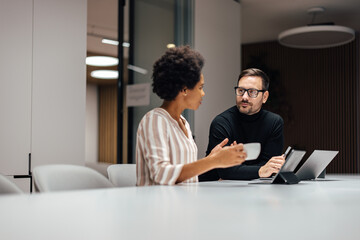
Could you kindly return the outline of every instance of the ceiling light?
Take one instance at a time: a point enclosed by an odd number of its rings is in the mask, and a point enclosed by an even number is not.
[[[136,72],[140,73],[144,75],[146,75],[148,72],[146,69],[132,65],[128,64],[130,65],[127,65],[127,68]]]
[[[114,45],[118,46],[119,44],[120,43],[116,40],[114,40],[110,39],[104,38],[102,39],[102,43],[107,44]],[[130,43],[126,42],[123,42],[122,45],[124,47],[130,47]]]
[[[352,29],[347,27],[335,25],[333,23],[313,24],[314,20],[317,13],[324,12],[325,9],[321,7],[314,8],[310,8],[307,13],[313,14],[313,18],[312,23],[306,26],[290,29],[283,32],[279,34],[278,39],[279,43],[285,46],[289,47],[307,49],[312,49],[333,47],[342,45],[350,42],[354,40],[355,36],[355,31]]]
[[[105,79],[117,79],[118,77],[118,71],[114,70],[94,70],[96,71],[92,71],[90,75],[92,75],[90,76],[94,78]]]
[[[119,44],[117,40],[105,39],[106,38],[102,39],[102,43],[106,44],[115,45],[117,46]]]
[[[100,67],[109,66],[114,66],[118,65],[118,58],[107,56],[91,56],[86,58],[86,64],[92,66],[102,66]]]
[[[126,42],[123,42],[122,45],[124,47],[130,47],[130,43]]]
[[[176,47],[176,45],[171,43],[169,44],[167,44],[167,48],[170,48],[168,49]]]
[[[117,40],[110,38],[106,36],[93,33],[87,33],[88,36],[97,37],[95,38],[99,38],[103,39],[100,41],[105,44],[116,45],[116,46],[120,44],[119,43]],[[126,42],[123,42],[122,45],[124,47],[130,47],[130,43]]]

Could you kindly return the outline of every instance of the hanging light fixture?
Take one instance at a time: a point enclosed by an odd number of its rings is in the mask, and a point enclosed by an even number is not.
[[[103,67],[110,66],[114,66],[118,65],[118,58],[113,57],[109,56],[90,56],[86,58],[86,64],[92,66],[99,66]]]
[[[314,7],[307,10],[308,13],[313,15],[312,22],[306,26],[302,27],[295,28],[284,31],[279,34],[278,39],[279,43],[285,46],[294,48],[309,49],[325,48],[339,46],[350,42],[355,39],[355,31],[352,29],[347,27],[335,25],[334,23],[322,23],[316,24],[314,23],[316,14],[326,11],[323,7]]]
[[[118,71],[114,70],[95,70],[90,73],[91,77],[101,79],[117,79],[118,77]]]

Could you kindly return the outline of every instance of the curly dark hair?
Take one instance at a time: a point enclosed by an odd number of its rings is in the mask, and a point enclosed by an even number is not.
[[[200,53],[192,49],[188,46],[179,46],[167,50],[164,55],[159,58],[153,65],[153,72],[152,76],[153,82],[152,86],[153,88],[153,92],[157,94],[160,98],[169,101],[174,100],[180,91],[185,87],[189,89],[193,89],[200,80],[201,73],[204,63],[204,59]]]

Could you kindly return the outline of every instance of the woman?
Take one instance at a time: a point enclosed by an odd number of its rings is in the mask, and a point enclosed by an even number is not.
[[[169,49],[159,60],[158,58],[153,67],[153,92],[163,99],[163,103],[160,108],[156,108],[147,113],[142,119],[139,125],[137,133],[136,155],[137,173],[137,186],[160,184],[171,185],[182,182],[198,182],[197,176],[214,168],[223,168],[241,164],[245,161],[246,154],[243,150],[243,144],[233,144],[224,148],[229,139],[224,139],[224,141],[215,147],[207,157],[197,160],[197,148],[195,143],[188,123],[181,114],[186,109],[190,109],[194,110],[198,109],[205,94],[203,90],[204,84],[204,78],[201,72],[204,62],[203,57],[197,52],[187,46]]]

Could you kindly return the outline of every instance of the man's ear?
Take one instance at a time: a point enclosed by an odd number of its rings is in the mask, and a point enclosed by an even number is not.
[[[267,92],[264,92],[263,97],[263,101],[262,99],[264,105],[268,99],[269,95],[269,91],[265,91]]]

